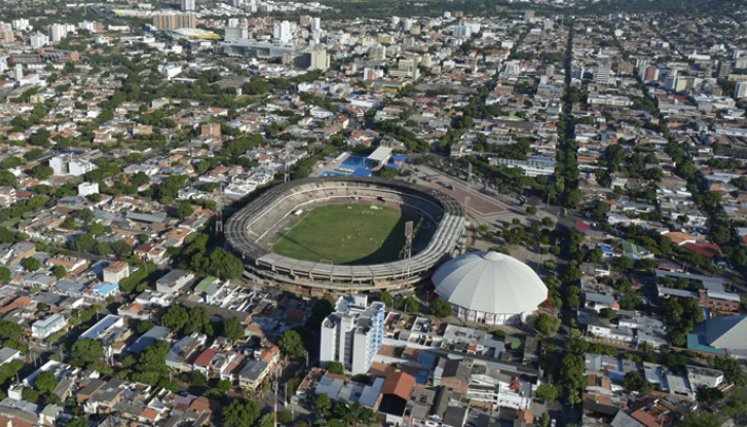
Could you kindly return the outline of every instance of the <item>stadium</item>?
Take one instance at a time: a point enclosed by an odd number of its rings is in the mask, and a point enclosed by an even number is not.
[[[248,273],[261,278],[304,287],[348,292],[397,288],[424,280],[441,260],[457,253],[465,228],[464,214],[460,203],[441,192],[404,182],[361,177],[326,177],[298,180],[273,187],[233,215],[226,223],[224,232],[229,245],[243,258]]]

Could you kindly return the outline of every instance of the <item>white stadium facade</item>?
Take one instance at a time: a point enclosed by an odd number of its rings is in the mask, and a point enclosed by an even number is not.
[[[548,298],[548,289],[536,273],[526,264],[508,255],[492,252],[472,252],[455,258],[441,265],[432,277],[436,293],[450,303],[456,315],[462,320],[490,325],[505,325],[523,323]]]

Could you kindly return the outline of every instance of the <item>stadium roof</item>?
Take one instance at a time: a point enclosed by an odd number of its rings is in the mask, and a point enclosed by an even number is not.
[[[747,349],[747,316],[742,315],[740,316],[730,316],[718,317],[710,319],[705,322],[705,330],[706,340],[710,346],[717,348],[732,349]]]
[[[492,251],[490,252],[475,252],[466,254],[449,261],[442,265],[433,276],[436,292],[450,303],[471,310],[496,314],[517,314],[535,311],[539,305],[547,299],[548,290],[540,278],[529,266],[510,256]]]

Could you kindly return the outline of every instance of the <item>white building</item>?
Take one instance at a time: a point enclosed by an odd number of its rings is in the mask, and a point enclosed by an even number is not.
[[[275,23],[273,26],[273,35],[274,39],[283,43],[289,43],[292,38],[292,28],[290,22],[285,20],[279,23]]]
[[[97,168],[94,164],[87,160],[75,158],[71,155],[59,155],[49,160],[49,165],[53,170],[53,174],[59,176],[80,176]]]
[[[735,87],[734,98],[736,99],[747,98],[747,81],[742,81],[737,83]]]
[[[11,21],[12,27],[14,30],[19,31],[24,31],[31,28],[30,25],[29,20],[24,18],[19,18],[21,19],[16,19]]]
[[[38,49],[48,45],[50,41],[50,37],[45,34],[37,32],[30,36],[30,44],[33,49]]]
[[[385,306],[382,302],[375,302],[369,305],[365,295],[347,295],[339,298],[335,307],[335,312],[329,315],[321,324],[320,362],[324,363],[333,362],[340,362],[345,369],[354,375],[367,373],[375,355],[382,348],[384,330]]]
[[[432,277],[436,293],[450,303],[458,317],[466,321],[494,325],[517,324],[525,321],[548,297],[548,290],[540,278],[529,266],[510,256],[492,251],[490,252],[472,252],[453,259],[443,264]]]
[[[78,185],[78,195],[82,196],[86,196],[99,193],[99,184],[96,182],[84,182]]]
[[[41,339],[45,339],[66,327],[67,321],[62,314],[55,314],[36,321],[31,325],[32,335],[33,338]]]
[[[167,64],[159,67],[159,72],[167,78],[167,80],[170,80],[182,73],[183,70],[181,66],[172,64]]]
[[[194,11],[195,9],[195,0],[181,0],[181,2],[180,7],[181,11]]]
[[[50,41],[54,43],[60,41],[65,38],[68,34],[75,31],[75,26],[71,25],[63,24],[53,24],[48,27]]]

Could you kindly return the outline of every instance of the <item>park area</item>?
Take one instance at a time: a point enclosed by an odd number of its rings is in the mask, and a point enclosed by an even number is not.
[[[302,212],[279,237],[272,247],[272,251],[281,255],[304,260],[343,265],[357,265],[389,262],[399,259],[405,244],[405,223],[416,218],[394,207],[348,204],[342,205],[335,204],[317,207],[307,212]]]

